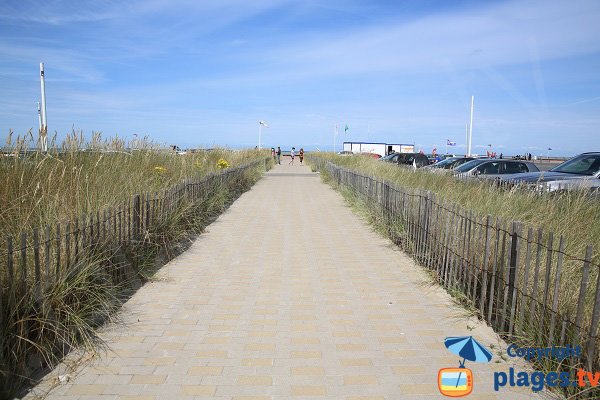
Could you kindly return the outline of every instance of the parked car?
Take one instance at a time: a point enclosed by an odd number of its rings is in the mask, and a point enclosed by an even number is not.
[[[505,181],[509,181],[514,183],[535,184],[539,184],[541,188],[549,191],[577,189],[600,189],[600,152],[589,152],[578,155],[547,171],[515,175],[510,175],[502,178]]]
[[[453,169],[465,163],[476,159],[473,157],[450,157],[434,164],[429,165],[425,168],[432,169]]]
[[[399,157],[401,153],[392,153],[380,158],[379,161],[382,161],[396,163],[398,162],[398,157]]]
[[[532,172],[537,172],[540,170],[532,162],[526,161],[514,160],[494,159],[484,158],[470,161],[454,169],[454,174],[461,177],[470,176],[475,176],[485,178],[499,178],[504,175],[522,174]]]
[[[429,160],[427,156],[423,154],[419,153],[398,153],[399,155],[396,162],[400,165],[416,166],[416,168],[420,168],[429,165]]]

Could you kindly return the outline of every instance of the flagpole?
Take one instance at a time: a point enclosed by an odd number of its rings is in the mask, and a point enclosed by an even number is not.
[[[261,142],[262,126],[262,122],[259,122],[259,128],[258,145],[258,149],[261,150]]]

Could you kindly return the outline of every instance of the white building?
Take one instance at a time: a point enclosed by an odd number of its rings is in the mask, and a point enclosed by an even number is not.
[[[353,153],[374,153],[383,156],[387,155],[391,153],[399,152],[404,153],[414,153],[414,144],[396,144],[388,143],[366,142],[343,142],[343,151],[349,151]]]

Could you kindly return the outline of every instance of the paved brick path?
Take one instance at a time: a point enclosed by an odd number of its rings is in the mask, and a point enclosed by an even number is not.
[[[374,232],[347,207],[341,198],[305,166],[279,166],[271,171],[202,234],[189,250],[163,268],[154,281],[141,288],[124,307],[122,315],[125,324],[108,326],[103,334],[112,349],[70,372],[64,364],[51,373],[32,393],[41,394],[55,382],[49,398],[64,399],[277,399],[300,398],[355,399],[425,399],[442,398],[437,389],[437,370],[443,367],[457,367],[459,360],[442,345],[446,336],[473,335],[487,346],[500,344],[492,330],[466,318],[441,289],[428,285],[426,275],[406,256]],[[473,371],[475,387],[471,399],[532,398],[531,390],[493,392],[492,375],[494,370],[508,371],[510,364],[493,362],[488,364],[466,363]],[[70,382],[56,384],[58,374],[71,374]]]

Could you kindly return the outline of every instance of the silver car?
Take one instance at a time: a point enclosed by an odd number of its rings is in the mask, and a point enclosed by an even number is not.
[[[532,184],[536,184],[538,189],[549,191],[580,189],[600,189],[600,152],[589,152],[580,154],[549,170],[540,172],[516,175],[510,175],[503,177],[503,181],[508,181],[513,183]]]
[[[521,174],[533,172],[537,172],[540,170],[532,162],[519,160],[497,159],[489,159],[485,158],[470,161],[454,169],[455,176],[462,177],[472,177],[474,176],[484,178],[499,178],[506,175]]]

